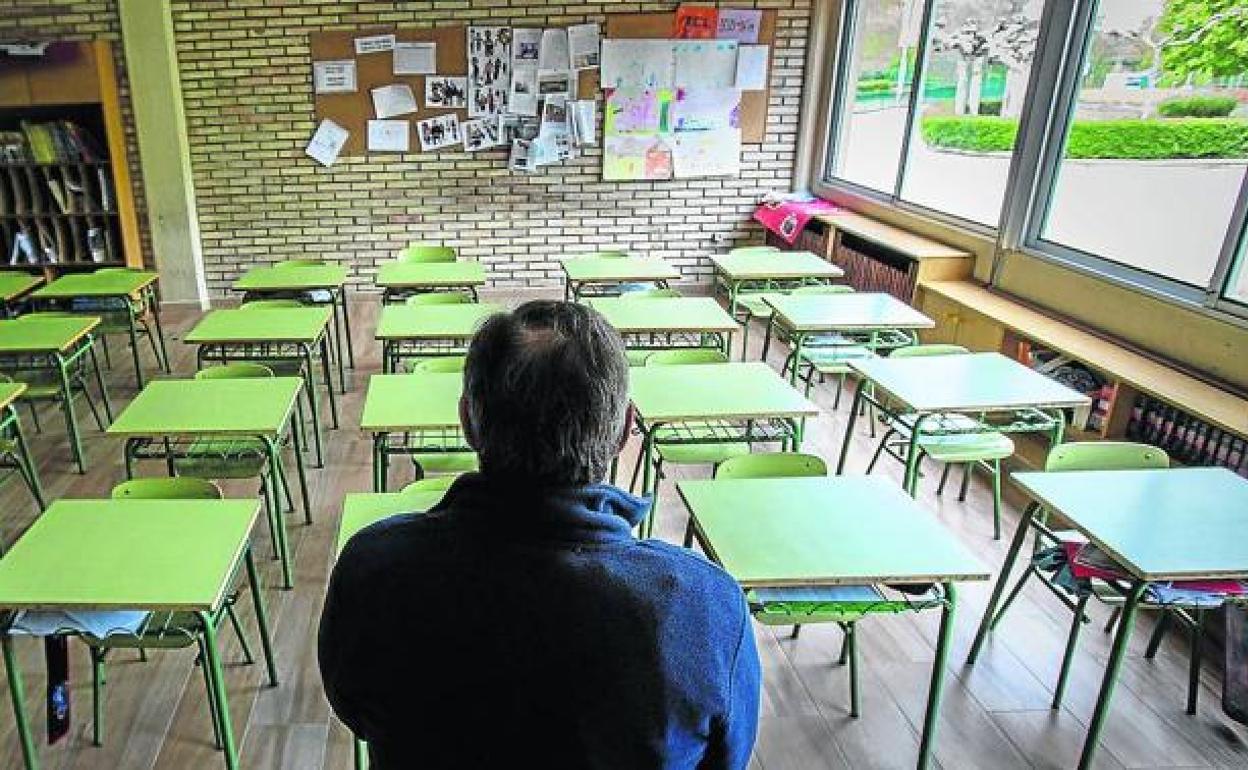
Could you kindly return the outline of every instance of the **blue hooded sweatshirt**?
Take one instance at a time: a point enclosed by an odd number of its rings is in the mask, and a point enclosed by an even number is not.
[[[468,474],[456,481],[440,504],[426,514],[401,514],[371,525],[349,540],[334,569],[320,625],[319,662],[328,698],[340,720],[368,743],[374,768],[745,768],[755,738],[760,694],[760,667],[742,591],[726,572],[690,551],[658,541],[635,539],[630,530],[645,516],[649,503],[608,485],[544,490]]]

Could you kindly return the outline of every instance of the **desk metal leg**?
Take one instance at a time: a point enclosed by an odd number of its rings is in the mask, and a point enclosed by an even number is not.
[[[917,767],[921,770],[929,766],[934,744],[942,699],[946,664],[953,631],[953,624],[956,607],[956,589],[953,583],[947,582],[942,584],[942,590],[945,595],[945,604],[942,614],[929,691]]]
[[[226,690],[217,645],[215,632],[210,613],[199,611],[198,616],[201,624],[204,643],[205,659],[202,663],[208,671],[211,694],[211,707],[216,710],[222,745],[228,770],[237,770],[239,763],[228,705]]]
[[[386,474],[387,475],[385,450],[388,434],[383,432],[374,434],[372,463],[373,469],[373,492],[384,492],[387,484]]]
[[[302,409],[299,409],[291,428],[293,452],[300,489],[305,515],[305,523],[312,524],[312,517],[309,490],[306,475],[306,468],[304,464],[301,447],[305,440],[301,437],[302,429]]]
[[[651,486],[653,470],[654,438],[658,426],[653,426],[648,430],[644,430],[642,442],[641,457],[643,463],[641,494],[645,496],[651,492]],[[654,520],[657,515],[657,500],[652,498],[651,510],[639,529],[644,537],[650,537],[654,529]],[[656,486],[661,482],[657,479],[653,479]]]
[[[266,486],[271,502],[270,509],[273,520],[273,533],[282,567],[284,588],[289,589],[293,588],[293,579],[283,509],[281,501],[282,477],[283,473],[278,448],[273,437],[263,436],[269,469],[269,482]]]
[[[339,378],[340,393],[346,394],[345,375],[345,355],[339,311],[339,308],[336,301],[331,300],[331,315],[333,323],[333,350],[336,361]]]
[[[327,336],[322,335],[320,346],[321,346],[321,354],[322,368],[328,395],[331,413],[332,425],[334,429],[340,428],[337,404],[337,400],[333,389],[332,376],[329,359],[329,341]]]
[[[1101,737],[1104,725],[1112,700],[1117,681],[1133,629],[1136,610],[1147,585],[1146,581],[1135,581],[1128,593],[1122,612],[1111,652],[1080,758],[1078,767],[1082,770],[1090,768]]]
[[[349,368],[355,369],[352,335],[350,319],[350,314],[346,289],[344,286],[338,293],[339,298],[342,310],[342,317],[344,329],[347,355]]]
[[[1007,554],[998,574],[997,580],[980,622],[977,632],[966,661],[966,665],[973,665],[976,661],[987,635],[993,625],[996,608],[1011,578],[1012,569],[1025,540],[1035,516],[1039,509],[1038,504],[1032,503],[1024,510]]]
[[[303,377],[313,425],[313,439],[316,452],[318,468],[324,468],[324,462],[322,428],[320,417],[319,399],[316,393],[314,364],[311,350],[307,345],[301,346],[303,355]]]
[[[56,359],[58,371],[61,383],[63,406],[73,456],[81,474],[85,474],[85,461],[73,403],[73,394],[70,382],[67,363],[63,357],[57,354]]]
[[[263,601],[256,567],[251,547],[249,544],[245,553],[245,563],[258,627],[260,632],[262,645],[270,686],[277,686],[278,682],[274,655],[266,610]]]
[[[159,300],[154,289],[149,290],[149,301],[148,306],[152,316],[162,359],[159,363],[166,374],[171,374],[171,366],[169,360],[163,328],[160,315]]]
[[[840,454],[837,462],[836,475],[843,474],[854,429],[867,381],[866,379],[859,378],[846,426]]]
[[[131,306],[129,297],[123,297],[124,302],[123,306],[128,320],[128,326],[127,330],[131,348],[132,358],[134,366],[136,384],[139,389],[143,389],[144,381],[140,356],[135,315]]]
[[[40,510],[46,510],[46,504],[40,482],[37,473],[37,468],[25,439],[21,425],[20,418],[15,405],[11,404],[5,410],[13,426],[16,455],[20,471],[26,480],[32,494],[35,499]]]
[[[100,392],[104,407],[106,416],[110,424],[113,420],[113,415],[111,409],[111,404],[106,386],[95,349],[94,340],[89,338],[88,341],[88,350],[97,386]]]
[[[25,692],[21,673],[12,646],[12,638],[5,633],[0,639],[3,650],[3,656],[14,714],[17,731],[21,746],[24,763],[26,770],[37,770],[39,766],[38,756],[24,708]]]
[[[915,497],[917,493],[917,486],[919,475],[919,468],[922,459],[918,444],[925,415],[920,415],[916,419],[911,429],[908,441],[903,487],[910,496]]]

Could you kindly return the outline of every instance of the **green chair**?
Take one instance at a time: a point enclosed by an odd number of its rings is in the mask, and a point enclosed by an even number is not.
[[[457,250],[453,247],[422,242],[413,242],[398,252],[397,258],[399,262],[416,263],[453,262],[457,260]]]
[[[458,291],[437,291],[411,295],[404,300],[404,304],[410,306],[465,304],[473,304],[475,301],[471,295]]]
[[[417,481],[432,481],[432,478],[425,478],[430,474],[453,474],[450,478],[464,472],[475,471],[479,468],[477,453],[469,451],[450,451],[462,446],[462,438],[456,433],[443,436],[432,437],[428,444],[432,447],[446,447],[449,451],[436,451],[411,454]],[[457,373],[463,371],[466,361],[466,355],[455,355],[421,359],[412,363],[410,370],[413,374],[446,373]]]
[[[650,288],[625,293],[621,295],[621,299],[649,299],[672,298],[679,298],[683,296],[679,290],[672,288]]]
[[[942,494],[951,466],[960,465],[965,468],[958,500],[965,500],[971,472],[977,466],[989,474],[992,483],[994,539],[1000,539],[1002,498],[1001,489],[1001,460],[1014,455],[1014,442],[1005,433],[983,429],[979,420],[960,414],[948,414],[928,418],[917,442],[920,462],[925,456],[945,465],[936,494]],[[908,447],[911,429],[918,417],[906,414],[889,420],[889,428],[877,447],[867,470],[871,472],[882,453],[886,453],[904,463],[903,451]],[[965,347],[945,344],[927,344],[898,348],[891,353],[892,358],[957,355],[969,353]]]
[[[87,635],[80,636],[90,649],[93,672],[93,744],[102,745],[103,728],[101,691],[106,682],[105,659],[109,652],[120,649],[136,649],[146,659],[146,651],[152,649],[182,649],[193,646],[198,648],[197,664],[203,673],[212,719],[216,748],[222,748],[217,707],[205,657],[204,631],[196,614],[188,612],[151,611],[136,632],[113,634],[103,638]],[[111,495],[114,499],[157,500],[209,500],[222,498],[221,490],[211,481],[193,478],[146,478],[130,480],[113,488]],[[238,580],[233,580],[230,594],[210,620],[216,632],[227,618],[238,638],[245,662],[249,665],[255,661],[235,610],[241,591]],[[261,619],[260,630],[271,687],[277,684],[271,641],[266,624]],[[249,563],[249,580],[257,579]]]
[[[450,488],[461,474],[449,474],[447,475],[424,478],[408,484],[399,491],[399,495],[420,495],[432,492],[444,492]]]
[[[147,338],[157,363],[165,373],[172,373],[166,354],[162,352],[163,342],[158,331],[154,330],[150,319],[155,310],[148,302],[148,295],[143,291],[122,301],[115,298],[77,300],[71,303],[76,315],[90,314],[98,316],[102,322],[92,332],[99,338],[107,367],[112,369],[111,354],[108,342],[108,335],[123,335],[130,336],[132,325],[135,336],[130,342],[136,346],[135,358],[137,368],[137,337],[142,336]],[[104,276],[135,272],[136,268],[124,267],[105,267],[93,271],[92,275]]]
[[[746,360],[750,323],[754,318],[770,324],[774,311],[765,300],[769,297],[774,298],[788,293],[802,284],[795,285],[790,281],[764,281],[755,286],[747,287],[743,286],[736,296],[736,306],[733,313],[737,321],[742,324],[742,360]],[[748,246],[735,248],[729,251],[729,255],[758,254],[779,254],[782,250],[772,246]],[[769,339],[765,338],[761,359],[766,360]]]
[[[28,386],[18,400],[28,406],[36,433],[43,432],[36,406],[41,402],[55,402],[60,405],[66,420],[70,419],[59,373],[54,365],[31,361],[30,366],[11,370],[11,374],[4,374],[8,381],[22,382]],[[107,427],[101,417],[88,384],[90,373],[86,356],[75,361],[66,372],[72,399],[77,392],[87,404],[98,427],[102,432]],[[64,311],[44,311],[20,316],[15,320],[24,321],[52,317],[81,318],[83,314]],[[111,422],[111,407],[105,392],[103,398],[106,415]]]
[[[0,412],[0,467],[11,467],[15,469],[29,490],[41,512],[46,509],[46,505],[34,462],[29,452],[21,427],[16,404]],[[9,383],[13,380],[0,372],[0,383]]]
[[[413,362],[410,368],[411,373],[454,373],[463,372],[466,364],[466,355],[450,355],[430,358],[420,359]]]

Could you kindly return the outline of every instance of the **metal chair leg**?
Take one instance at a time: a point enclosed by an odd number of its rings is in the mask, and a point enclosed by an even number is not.
[[[1202,661],[1203,633],[1203,612],[1197,609],[1190,633],[1190,641],[1191,645],[1189,667],[1189,674],[1186,713],[1190,716],[1196,714],[1199,691],[1199,680]]]
[[[1107,620],[1103,629],[1104,633],[1111,633],[1121,614],[1121,608],[1115,607],[1111,613],[1110,617]]]
[[[938,496],[943,494],[943,490],[946,484],[949,474],[950,474],[951,464],[945,463],[936,492]]]
[[[1163,610],[1160,614],[1156,622],[1155,627],[1147,645],[1144,657],[1148,660],[1154,659],[1165,634],[1168,625],[1171,618],[1171,613],[1167,610]]]
[[[1001,461],[998,459],[992,462],[991,480],[993,495],[993,510],[994,540],[1001,540],[1001,516],[1002,502]],[[970,473],[968,464],[967,476]]]
[[[959,502],[965,502],[966,496],[968,491],[970,479],[975,463],[971,462],[965,464],[963,468],[963,474],[958,499]]]
[[[254,658],[245,634],[244,633],[231,600],[226,602],[225,609],[231,625],[235,633],[238,638],[245,663],[249,665],[254,664]]]
[[[99,648],[92,646],[88,648],[92,663],[92,694],[93,708],[92,741],[94,746],[102,746],[102,688],[105,684],[104,661],[104,652]]]
[[[1080,598],[1073,616],[1063,658],[1062,664],[1051,707],[1054,711],[1060,708],[1077,645],[1079,635],[1082,629],[1082,618],[1091,595],[1089,592]]]

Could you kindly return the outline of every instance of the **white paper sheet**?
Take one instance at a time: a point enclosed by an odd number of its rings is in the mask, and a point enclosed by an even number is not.
[[[569,49],[569,41],[568,30],[561,28],[547,28],[542,33],[538,66],[540,70],[567,70],[571,68]]]
[[[604,39],[601,43],[601,88],[606,89],[625,88],[648,89],[659,89],[672,88],[675,83],[675,66],[674,47],[677,41],[664,40]]]
[[[371,89],[371,93],[376,119],[386,119],[416,112],[418,108],[415,96],[410,86],[406,84],[395,84]]]
[[[738,49],[738,54],[735,81],[736,88],[743,90],[766,90],[768,81],[769,45],[740,45]]]
[[[425,80],[425,107],[439,109],[462,109],[467,107],[467,78],[452,76],[427,76]]]
[[[513,67],[532,65],[535,69],[539,62],[541,41],[543,29],[538,28],[513,28],[512,57]]]
[[[462,134],[458,118],[454,113],[418,121],[416,125],[416,131],[419,138],[422,151],[427,151],[445,148],[462,143]]]
[[[357,89],[357,70],[355,60],[334,60],[313,62],[314,82],[314,93],[319,94],[344,93],[355,93]]]
[[[512,43],[511,29],[507,27],[488,27],[468,26],[467,31],[468,83],[468,117],[487,117],[506,112],[508,95],[511,83]]]
[[[394,49],[396,44],[396,36],[392,34],[379,35],[355,38],[354,43],[356,54],[362,55],[390,51]]]
[[[349,135],[347,130],[330,119],[323,119],[305,149],[305,153],[326,167],[332,166],[340,153]]]
[[[598,67],[600,62],[600,32],[598,22],[569,26],[567,31],[570,56],[572,68],[576,70],[590,69]]]
[[[400,42],[395,44],[393,55],[393,73],[397,75],[428,75],[436,73],[436,42]]]
[[[704,131],[715,131],[735,128],[739,130],[740,124],[740,114],[741,92],[735,88],[700,88],[696,89],[682,89],[676,96],[671,109],[671,127],[674,132]]]
[[[410,139],[411,135],[410,124],[405,120],[369,120],[367,124],[367,147],[370,152],[408,152],[410,148]]]
[[[737,176],[740,171],[740,155],[741,149],[740,130],[730,130],[685,132],[675,134],[673,151],[674,163],[674,177],[679,178],[689,178],[713,176]]]
[[[532,162],[532,155],[531,151],[533,140],[517,139],[512,140],[508,166],[510,170],[526,173],[532,172],[534,169]]]
[[[539,70],[537,76],[537,95],[543,98],[558,96],[569,98],[573,95],[575,80],[575,74],[570,71],[547,71]]]
[[[755,9],[721,8],[718,14],[718,27],[716,37],[720,39],[732,39],[744,44],[750,44],[758,42],[763,11]]]
[[[676,86],[680,88],[716,88],[731,87],[735,84],[738,53],[738,45],[736,41],[728,40],[680,40],[674,42],[675,76]]]
[[[574,141],[579,146],[597,146],[596,131],[596,100],[579,100],[572,103],[571,113]]]
[[[464,121],[460,126],[463,136],[464,149],[469,152],[473,152],[494,147],[501,144],[500,125],[498,119],[487,118]]]
[[[527,116],[536,116],[538,112],[538,71],[536,65],[530,64],[524,64],[515,68],[512,73],[512,79],[508,99],[508,111],[513,114]]]

